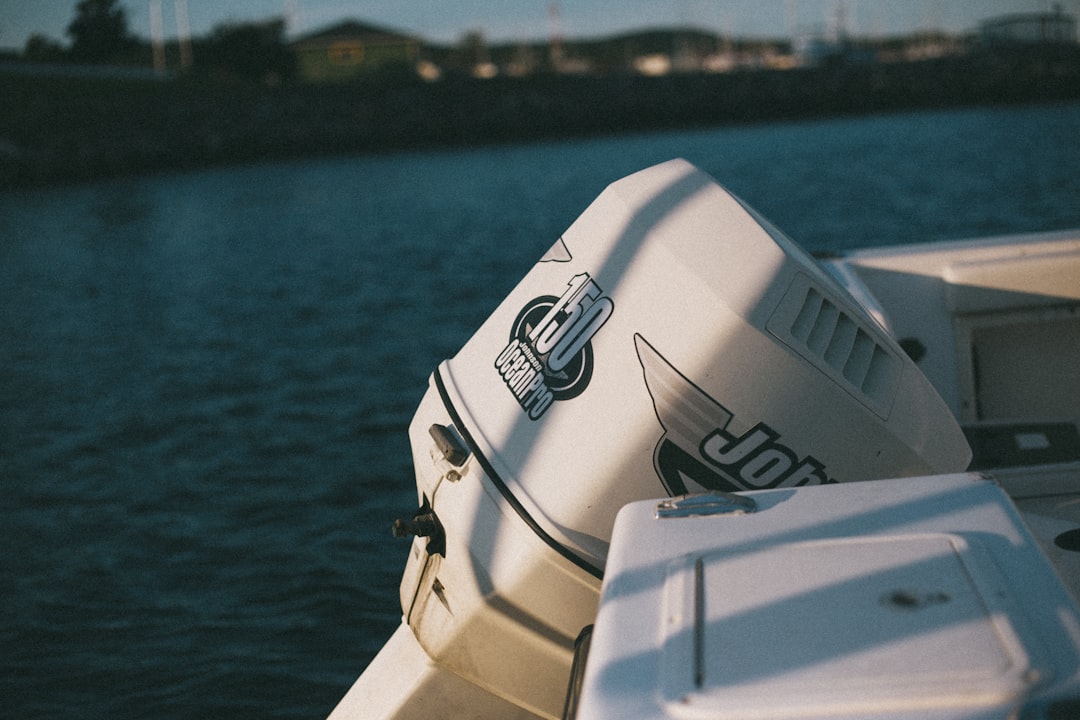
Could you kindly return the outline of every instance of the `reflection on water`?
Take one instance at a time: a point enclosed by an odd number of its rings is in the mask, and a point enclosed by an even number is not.
[[[477,150],[313,161],[111,181],[100,185],[0,195],[0,452],[3,628],[0,691],[13,715],[317,717],[328,711],[398,623],[397,584],[407,547],[390,539],[389,520],[415,504],[405,427],[435,363],[453,354],[496,304],[606,184],[643,167],[681,155],[702,167],[811,250],[1080,226],[1080,105],[920,114],[647,135]]]

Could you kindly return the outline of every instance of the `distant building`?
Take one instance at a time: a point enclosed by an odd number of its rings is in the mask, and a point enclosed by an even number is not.
[[[1075,17],[1064,13],[1060,6],[1056,6],[1052,13],[1035,13],[1013,14],[987,20],[980,25],[980,37],[983,42],[991,45],[1010,44],[1040,45],[1047,44],[1075,44],[1077,40],[1077,22]]]
[[[300,78],[310,82],[342,82],[360,78],[398,67],[415,68],[419,58],[421,42],[418,38],[355,21],[347,21],[302,37],[290,44],[297,58],[297,67]]]

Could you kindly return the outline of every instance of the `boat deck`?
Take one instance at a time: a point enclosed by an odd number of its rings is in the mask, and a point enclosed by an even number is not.
[[[1074,596],[1080,599],[1080,353],[1080,230],[858,251],[825,263],[879,318],[917,362],[961,422],[974,455],[969,469],[991,475],[1015,501],[1025,520]]]

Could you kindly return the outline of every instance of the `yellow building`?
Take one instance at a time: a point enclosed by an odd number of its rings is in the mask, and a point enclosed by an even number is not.
[[[347,21],[297,39],[291,45],[297,59],[298,74],[301,79],[311,82],[343,82],[371,76],[380,72],[404,68],[413,69],[418,61],[421,42],[417,38],[356,21]]]

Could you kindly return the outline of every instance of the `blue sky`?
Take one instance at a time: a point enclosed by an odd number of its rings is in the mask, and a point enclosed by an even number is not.
[[[667,0],[421,0],[407,3],[400,0],[133,0],[122,0],[133,33],[150,38],[150,6],[153,1],[161,4],[166,36],[176,35],[176,5],[185,6],[192,34],[202,35],[221,22],[254,20],[274,16],[287,16],[292,36],[312,31],[346,18],[363,20],[421,36],[432,41],[453,42],[467,32],[479,29],[491,41],[544,39],[556,27],[565,38],[593,37],[656,25],[691,25],[743,36],[774,37],[791,35],[791,31],[825,27],[840,7],[848,29],[858,35],[886,35],[931,28],[959,32],[975,28],[981,19],[1016,12],[1049,12],[1056,3],[1046,0]],[[33,32],[67,43],[66,28],[74,16],[78,0],[0,0],[0,47],[20,49]],[[1080,15],[1080,0],[1062,0],[1058,3],[1070,14]]]

